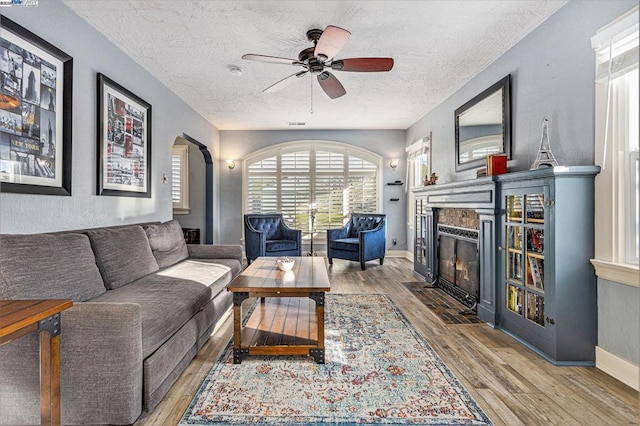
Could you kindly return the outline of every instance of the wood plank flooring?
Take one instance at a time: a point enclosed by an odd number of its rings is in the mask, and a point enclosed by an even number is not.
[[[359,263],[334,259],[334,265],[327,267],[332,293],[383,293],[388,295],[461,381],[482,408],[497,425],[640,425],[640,402],[639,393],[595,368],[573,367],[555,367],[499,330],[495,330],[484,324],[445,324],[408,291],[402,282],[416,281],[420,278],[412,272],[412,262],[402,258],[386,258],[384,267],[375,262],[367,262],[367,271],[361,271]],[[232,335],[233,319],[229,316],[217,329],[157,408],[151,413],[142,416],[135,425],[176,425],[218,356]]]

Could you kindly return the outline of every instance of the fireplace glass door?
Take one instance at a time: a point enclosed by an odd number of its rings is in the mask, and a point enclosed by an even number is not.
[[[464,303],[471,307],[478,301],[479,295],[479,271],[478,248],[477,240],[471,240],[458,236],[449,235],[443,232],[441,227],[439,231],[438,280],[438,286]]]

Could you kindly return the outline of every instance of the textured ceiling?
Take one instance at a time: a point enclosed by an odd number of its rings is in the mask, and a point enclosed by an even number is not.
[[[406,129],[477,74],[562,6],[567,1],[479,1],[206,1],[154,0],[132,1],[100,0],[65,0],[66,4],[185,101],[220,130],[288,129],[290,122],[305,122],[307,129]],[[265,94],[261,90],[302,68],[286,65],[245,61],[240,58],[246,53],[295,58],[301,50],[312,45],[306,40],[306,31],[313,28],[324,29],[328,24],[348,29],[352,36],[336,58],[365,57],[394,57],[396,66],[388,73],[370,73],[334,72],[348,92],[345,96],[331,101],[308,75],[276,93]],[[245,70],[241,76],[231,75],[228,67],[236,65]],[[313,97],[313,114],[309,113]]]

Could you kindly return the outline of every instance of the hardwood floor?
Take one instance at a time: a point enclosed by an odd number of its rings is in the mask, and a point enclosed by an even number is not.
[[[574,367],[555,367],[507,335],[484,324],[445,324],[408,291],[402,282],[421,280],[412,271],[412,262],[402,258],[387,258],[383,267],[376,262],[368,262],[366,271],[361,271],[359,263],[337,260],[328,269],[332,293],[384,293],[388,295],[446,363],[496,425],[640,425],[640,402],[638,392],[594,368]],[[232,335],[232,317],[228,316],[197,355],[158,407],[151,413],[140,418],[136,425],[173,425],[177,424],[217,357]]]

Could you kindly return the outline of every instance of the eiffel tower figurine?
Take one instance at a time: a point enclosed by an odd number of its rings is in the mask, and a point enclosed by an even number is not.
[[[550,147],[550,143],[548,133],[548,121],[545,116],[542,123],[542,133],[539,150],[536,159],[530,168],[531,170],[538,169],[542,167],[555,167],[559,165],[552,152]]]

